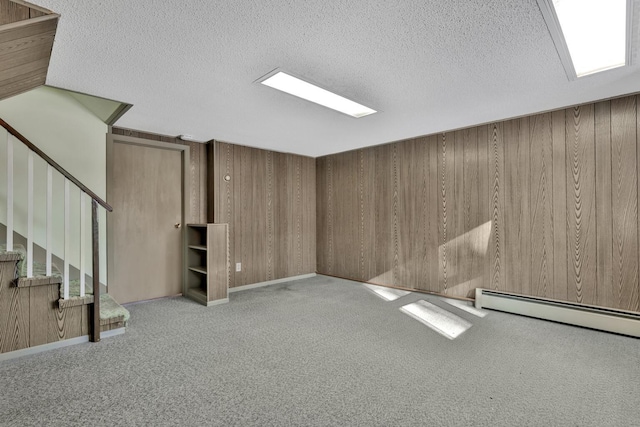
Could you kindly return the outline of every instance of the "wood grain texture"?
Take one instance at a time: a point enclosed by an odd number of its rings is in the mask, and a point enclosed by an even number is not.
[[[497,123],[489,126],[488,134],[491,159],[490,168],[490,175],[491,217],[492,224],[490,242],[490,289],[499,290],[505,290],[504,254],[506,253],[505,240],[505,226],[504,222],[505,208],[504,182],[505,176],[503,129],[503,123]]]
[[[30,8],[27,7],[8,0],[0,0],[0,25],[3,25],[15,22],[26,20],[30,18]]]
[[[595,133],[596,155],[596,192],[599,201],[596,208],[597,233],[596,237],[597,251],[597,276],[596,281],[597,305],[609,306],[613,304],[615,300],[613,276],[613,229],[612,200],[612,157],[611,134],[611,101],[595,103]]]
[[[569,244],[569,299],[576,302],[588,304],[595,304],[596,296],[596,276],[595,237],[596,233],[595,218],[595,161],[594,106],[591,104],[566,110],[567,120],[566,130],[567,134],[567,204],[569,228],[568,238]]]
[[[438,163],[439,170],[438,173],[439,180],[438,184],[439,192],[439,246],[438,250],[439,268],[439,292],[447,294],[452,285],[450,276],[455,276],[454,271],[455,266],[454,251],[454,243],[450,241],[455,237],[453,228],[454,224],[454,215],[455,169],[454,144],[454,133],[442,133],[439,138]]]
[[[30,311],[30,345],[34,346],[57,341],[60,339],[58,334],[57,319],[59,292],[59,285],[38,286],[30,289],[29,301]]]
[[[564,109],[552,113],[552,124],[553,190],[553,234],[554,266],[553,299],[568,300],[568,243],[567,238],[568,234],[567,203],[566,193],[567,189],[566,172],[566,117]],[[532,141],[532,146],[536,141]]]
[[[182,292],[183,260],[183,250],[182,231],[174,226],[182,221],[183,194],[182,190],[183,162],[181,151],[130,144],[125,140],[121,141],[115,139],[112,144],[107,183],[107,198],[115,209],[107,218],[107,227],[109,234],[109,245],[116,249],[108,253],[109,273],[109,293],[118,301],[123,303],[175,295]]]
[[[478,163],[478,212],[480,220],[476,229],[475,250],[474,254],[477,260],[478,265],[477,270],[477,284],[484,288],[488,288],[490,284],[490,238],[492,226],[491,220],[492,216],[490,194],[491,196],[491,173],[490,175],[491,154],[488,135],[489,131],[489,126],[478,126],[477,131]]]
[[[638,287],[638,197],[636,140],[636,97],[627,97],[611,101],[611,133],[612,175],[611,180],[612,188],[611,197],[613,217],[612,229],[613,233],[613,249],[612,304],[628,310],[636,310],[634,295]]]
[[[528,133],[530,141],[535,141],[535,146],[527,144],[528,157],[530,158],[530,205],[527,207],[530,211],[531,230],[529,235],[522,239],[530,247],[530,270],[529,275],[531,279],[529,288],[525,293],[542,297],[553,297],[554,273],[553,200],[553,142],[552,117],[550,113],[530,117]],[[524,261],[526,264],[527,258],[525,253]]]
[[[16,270],[16,261],[7,261],[5,262],[0,262],[0,353],[7,352],[29,347],[29,288],[18,288],[13,286]]]
[[[41,85],[45,82],[59,16],[54,14],[30,19],[30,8],[5,0],[0,0],[0,100],[31,89]]]
[[[316,180],[315,159],[307,157],[302,157],[302,175],[303,179],[302,186],[302,213],[303,217],[301,234],[302,238],[302,264],[301,269],[304,271],[316,271],[316,240],[317,236],[316,229]]]
[[[63,309],[56,308],[58,340],[63,340],[77,337],[82,335],[83,311],[83,307],[81,306]]]
[[[393,271],[394,253],[393,248],[392,203],[393,198],[391,145],[374,147],[374,181],[375,203],[369,210],[373,210],[375,232],[373,244],[375,248],[375,264],[373,276],[370,280],[372,283],[393,284]],[[340,247],[336,247],[332,249],[339,258],[344,250]],[[340,191],[341,187],[339,182],[333,191]],[[334,226],[330,223],[329,227]]]
[[[228,224],[207,224],[207,283],[208,289],[207,293],[208,301],[213,301],[228,298],[228,274],[229,264],[228,241]]]
[[[0,353],[8,352],[76,337],[82,335],[84,330],[88,330],[88,320],[82,318],[82,311],[88,306],[80,306],[69,309],[62,309],[58,308],[59,292],[59,283],[21,288],[14,286],[16,270],[16,260],[12,261],[0,261]]]
[[[210,193],[207,187],[208,178],[207,174],[208,166],[212,159],[209,153],[207,144],[183,141],[175,136],[170,136],[123,128],[113,127],[110,132],[115,135],[119,135],[128,136],[156,141],[165,142],[181,145],[186,145],[190,147],[189,171],[189,207],[185,210],[186,214],[185,222],[190,223],[203,223],[212,222],[213,218],[208,218],[208,208],[210,205],[208,198]]]
[[[637,146],[640,142],[640,112],[638,106],[640,106],[640,94],[636,98],[636,145],[637,163],[638,167],[640,167],[640,147]],[[640,280],[632,296],[630,305],[634,311],[640,311]],[[637,193],[640,197],[640,176],[636,175],[636,180],[638,184],[638,189]],[[640,215],[638,215],[638,230],[639,236],[638,238],[640,243]]]
[[[327,182],[328,176],[327,169],[328,157],[316,158],[316,175],[315,179],[316,185],[316,191],[315,195],[316,199],[316,246],[321,249],[316,252],[317,271],[324,271],[328,270],[327,262],[328,254],[328,209],[328,199]],[[368,206],[373,206],[375,202],[371,202]]]
[[[424,290],[437,289],[439,285],[439,265],[438,258],[439,234],[438,219],[439,203],[438,205],[439,195],[438,186],[432,184],[438,181],[438,135],[425,137],[426,158],[422,160],[427,169],[425,177],[425,182],[423,185],[427,186],[426,190],[425,223],[427,228],[426,233],[425,267],[426,273],[421,273],[426,280],[420,289]]]
[[[639,264],[638,171],[639,161],[637,95],[583,106],[322,157],[316,160],[317,242],[318,272],[357,280],[466,297],[477,287],[481,287],[635,311],[639,311]]]
[[[229,276],[229,286],[234,287],[315,272],[316,266],[315,244],[316,240],[316,165],[313,159],[215,141],[213,145],[214,159],[214,171],[208,171],[208,186],[213,187],[213,217],[215,223],[227,223],[229,227],[229,242],[231,258]],[[235,263],[241,263],[243,271],[235,272]],[[224,181],[225,175],[229,175],[230,181]]]

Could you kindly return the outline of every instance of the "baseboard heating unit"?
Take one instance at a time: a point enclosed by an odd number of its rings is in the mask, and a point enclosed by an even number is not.
[[[626,335],[640,338],[640,313],[613,309],[536,297],[532,297],[478,288],[476,290],[475,307],[479,309],[490,309],[578,326]]]

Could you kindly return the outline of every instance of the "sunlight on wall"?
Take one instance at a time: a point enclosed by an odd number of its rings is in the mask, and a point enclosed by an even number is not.
[[[441,271],[440,276],[444,274],[442,270],[446,264],[447,286],[447,293],[457,294],[461,295],[465,292],[455,292],[456,289],[466,290],[484,286],[483,281],[483,275],[471,275],[478,272],[471,271],[473,270],[467,267],[470,262],[481,267],[487,262],[486,258],[488,250],[488,246],[491,234],[491,221],[488,221],[446,242],[438,247],[438,266]],[[465,262],[465,268],[461,268],[458,262]],[[457,258],[451,255],[457,252]]]

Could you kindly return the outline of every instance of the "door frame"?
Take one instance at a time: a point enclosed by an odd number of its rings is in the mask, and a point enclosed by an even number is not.
[[[187,216],[186,210],[189,205],[190,185],[189,175],[190,161],[190,147],[187,145],[183,145],[114,134],[108,132],[106,146],[106,194],[109,194],[109,186],[112,181],[113,175],[113,144],[118,143],[180,152],[182,161],[182,176],[181,189],[182,193],[181,214],[181,239],[182,247],[180,252],[182,255],[182,283],[180,287],[182,290],[182,295],[185,295],[186,275],[187,237],[185,220]],[[109,273],[113,267],[114,246],[109,243],[112,241],[112,231],[109,226],[109,218],[107,215],[107,239],[106,243],[107,249],[107,292],[108,294]]]

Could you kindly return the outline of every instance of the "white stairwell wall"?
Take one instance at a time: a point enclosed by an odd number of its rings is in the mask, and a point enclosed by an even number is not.
[[[106,141],[107,125],[67,93],[48,87],[40,87],[31,91],[0,101],[0,117],[16,129],[75,177],[102,198],[106,198]],[[14,159],[14,212],[13,219],[14,231],[27,237],[28,212],[27,185],[28,150],[22,143],[14,139],[13,143]],[[34,158],[34,192],[33,235],[34,243],[46,248],[47,236],[46,218],[47,170],[46,163],[37,154]],[[90,233],[86,233],[81,245],[80,226],[80,190],[71,184],[70,198],[69,263],[77,268],[81,265],[80,250],[87,261],[87,273],[91,274],[90,263],[92,258]],[[64,178],[55,171],[53,177],[53,253],[60,258],[64,258],[65,241],[64,188]],[[0,223],[6,224],[7,177],[6,172],[6,131],[0,127]],[[100,242],[100,283],[107,283],[106,270],[106,212],[99,208]],[[90,204],[84,211],[86,225],[90,224]],[[90,198],[84,197],[85,203],[89,203]]]

